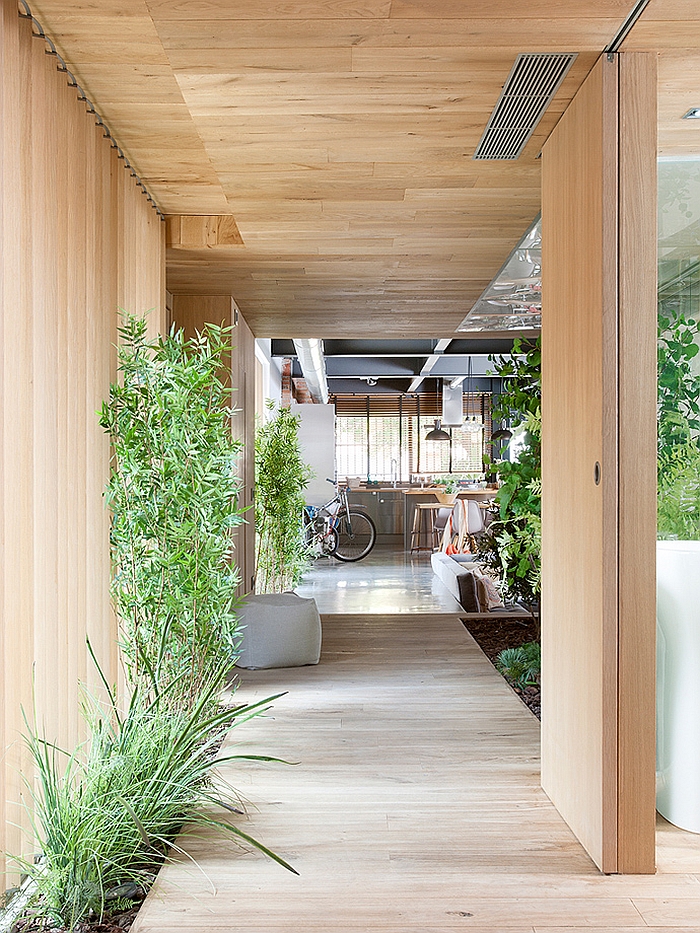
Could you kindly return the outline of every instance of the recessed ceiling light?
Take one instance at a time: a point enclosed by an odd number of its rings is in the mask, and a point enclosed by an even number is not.
[[[683,119],[700,119],[700,107],[694,107],[689,110],[683,115]]]

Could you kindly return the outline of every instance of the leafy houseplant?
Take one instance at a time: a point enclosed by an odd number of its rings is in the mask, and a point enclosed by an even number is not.
[[[434,480],[436,486],[443,487],[443,491],[435,493],[438,502],[449,505],[456,501],[458,494],[458,482],[456,478],[448,475],[439,477]]]
[[[668,460],[676,446],[685,445],[700,432],[700,378],[693,369],[692,363],[700,351],[697,341],[700,330],[700,323],[679,311],[672,310],[667,313],[660,313],[658,320],[657,369],[658,373],[658,436],[659,475],[666,469]]]
[[[664,540],[689,540],[700,539],[700,448],[698,444],[698,435],[700,431],[700,377],[695,373],[692,362],[700,351],[697,341],[700,333],[700,322],[672,308],[669,312],[659,314],[657,356],[658,382],[658,493],[657,500],[658,538]]]
[[[514,429],[522,428],[524,444],[513,460],[486,461],[487,470],[497,472],[501,484],[495,498],[498,515],[480,541],[479,553],[486,563],[502,580],[509,594],[530,604],[538,603],[540,588],[541,521],[541,361],[540,339],[530,342],[514,340],[512,357],[500,357],[495,359],[495,374],[503,379],[503,390],[493,410],[494,420],[509,421]]]
[[[256,532],[256,593],[281,593],[292,589],[300,580],[309,563],[308,550],[303,540],[303,527],[304,491],[313,473],[302,459],[299,438],[299,417],[292,414],[289,408],[279,408],[267,423],[259,425],[256,434],[256,477],[255,500]]]
[[[668,314],[662,310],[659,317],[658,362],[658,480],[657,513],[657,705],[659,725],[657,747],[657,809],[670,823],[693,832],[700,832],[700,745],[698,738],[700,723],[696,657],[699,648],[700,564],[700,445],[697,438],[700,427],[700,379],[693,369],[693,361],[698,355],[699,322],[675,310]]]
[[[436,485],[444,486],[444,491],[449,494],[455,493],[458,488],[458,480],[453,476],[446,475],[448,476],[441,476],[434,480]]]
[[[660,464],[657,501],[657,537],[661,540],[700,540],[700,448],[696,440],[689,440],[684,443],[676,443],[665,454]]]
[[[230,434],[230,392],[221,379],[231,334],[226,329],[209,325],[201,335],[187,341],[181,330],[148,342],[145,320],[127,316],[120,331],[119,367],[123,382],[112,385],[109,402],[102,405],[101,422],[113,444],[112,476],[105,495],[113,515],[111,538],[113,565],[112,595],[121,630],[123,654],[132,683],[148,688],[156,681],[162,691],[171,683],[177,685],[163,694],[180,707],[193,708],[199,696],[219,676],[220,658],[234,655],[237,642],[234,594],[239,575],[233,561],[232,528],[244,520],[238,506],[236,463],[242,444]]]
[[[698,435],[700,431],[700,377],[694,372],[692,363],[700,351],[697,341],[700,333],[700,323],[679,311],[658,314],[659,331],[657,351],[658,385],[658,494],[657,500],[658,538],[668,540],[689,540],[700,539],[700,448],[698,444]]]

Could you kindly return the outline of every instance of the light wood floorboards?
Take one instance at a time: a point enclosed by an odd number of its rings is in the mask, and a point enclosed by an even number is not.
[[[241,752],[278,755],[299,764],[235,763],[223,775],[247,798],[249,817],[241,826],[292,862],[300,874],[297,878],[254,851],[243,851],[212,836],[186,840],[199,868],[183,860],[164,869],[134,928],[134,933],[186,933],[207,930],[243,930],[258,933],[374,933],[430,933],[506,931],[561,933],[594,928],[619,932],[700,930],[700,839],[668,829],[661,867],[668,872],[652,876],[601,876],[539,787],[539,725],[493,670],[455,616],[414,614],[399,616],[325,616],[324,651],[319,667],[241,673],[240,700],[287,690],[268,717],[244,725],[228,740]]]

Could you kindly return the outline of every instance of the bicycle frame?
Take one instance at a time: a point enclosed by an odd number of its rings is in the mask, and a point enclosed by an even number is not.
[[[333,535],[339,524],[341,514],[345,514],[348,526],[351,529],[351,514],[348,500],[347,487],[336,484],[331,480],[327,480],[336,487],[336,494],[322,506],[313,506],[305,505],[304,510],[306,527],[310,529],[312,536],[309,542],[311,546],[318,545],[318,554],[330,553],[331,548],[326,547],[324,543],[333,542]]]

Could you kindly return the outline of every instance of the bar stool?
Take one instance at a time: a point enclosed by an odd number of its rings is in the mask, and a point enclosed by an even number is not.
[[[433,552],[439,545],[439,530],[436,526],[436,514],[443,506],[439,503],[420,503],[415,506],[413,525],[411,533],[411,541],[410,552],[427,550]],[[423,544],[422,540],[428,542]]]

